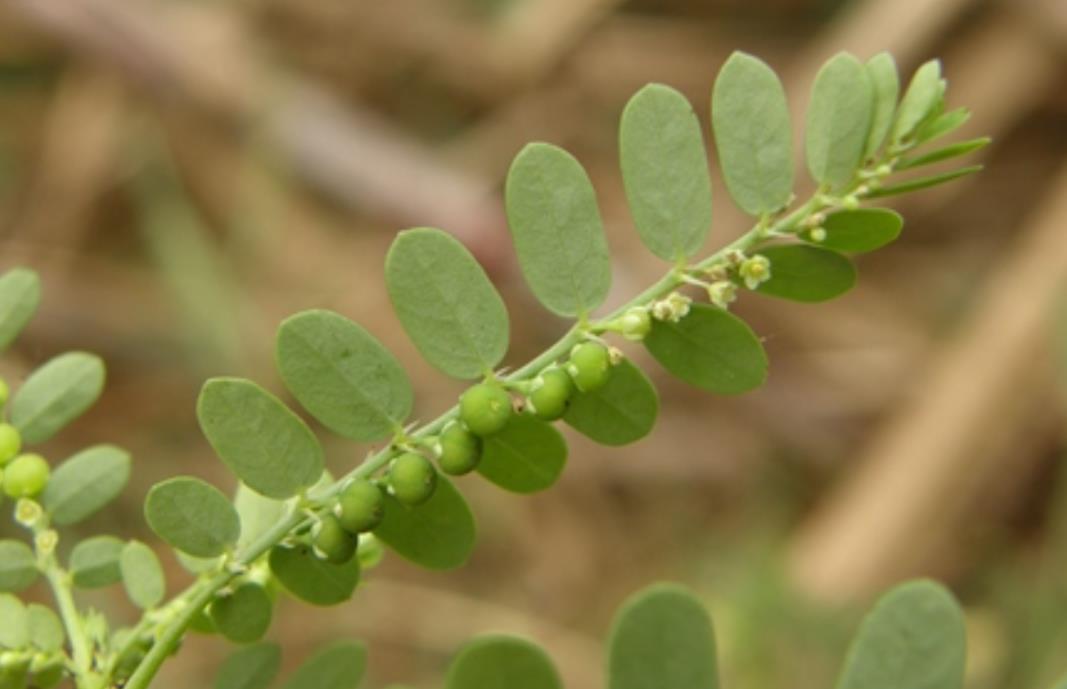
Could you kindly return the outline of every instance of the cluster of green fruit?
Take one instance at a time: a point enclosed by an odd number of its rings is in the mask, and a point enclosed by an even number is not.
[[[22,440],[20,432],[12,424],[0,423],[0,480],[5,494],[14,499],[35,497],[44,491],[50,476],[50,469],[48,463],[41,455],[34,453],[19,454],[22,448]],[[0,378],[0,409],[6,405],[9,395],[9,388],[5,381]]]

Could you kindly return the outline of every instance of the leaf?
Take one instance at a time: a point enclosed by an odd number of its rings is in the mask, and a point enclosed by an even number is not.
[[[576,392],[563,418],[567,424],[598,443],[611,446],[619,446],[634,442],[648,435],[654,427],[659,408],[658,394],[652,384],[641,370],[626,358],[613,368],[607,383],[603,387],[591,392]]]
[[[502,635],[491,635],[474,639],[466,643],[451,663],[445,681],[445,689],[499,689],[503,687],[510,689],[562,689],[563,685],[558,673],[550,659],[540,647],[524,639]]]
[[[477,468],[478,473],[496,485],[512,492],[527,494],[547,489],[557,481],[566,464],[567,446],[561,434],[549,423],[527,414],[514,414],[502,431],[483,440],[482,456]]]
[[[23,542],[5,539],[0,541],[0,591],[7,592],[19,592],[30,586],[36,579],[38,575],[36,558],[30,547]]]
[[[22,267],[16,267],[4,273],[0,278],[0,351],[8,348],[26,326],[38,308],[41,296],[40,281],[36,272]]]
[[[336,313],[323,310],[311,310],[294,315],[281,323],[276,340],[276,358],[279,370],[287,387],[308,411],[328,428],[342,436],[359,441],[374,441],[390,436],[401,426],[411,411],[413,394],[407,375],[395,357],[361,326]]]
[[[330,606],[346,601],[353,595],[360,578],[359,558],[353,557],[349,562],[342,564],[332,564],[318,558],[309,545],[302,544],[294,546],[280,545],[271,549],[269,557],[269,565],[274,575],[291,594],[308,603],[319,606]]]
[[[709,168],[699,122],[688,100],[679,92],[662,84],[648,84],[631,98],[622,115],[619,135],[621,168],[626,194],[638,233],[646,246],[656,255],[666,260],[674,261],[695,255],[703,245],[712,221],[712,200]]]
[[[744,321],[718,307],[702,304],[693,304],[689,314],[676,323],[654,320],[652,329],[644,341],[645,346],[655,359],[672,374],[697,387],[720,394],[739,394],[760,387],[766,379],[768,363],[767,358],[759,339]]]
[[[836,685],[837,689],[960,689],[963,683],[965,659],[965,632],[962,612],[952,596],[941,586],[929,581],[917,581],[898,586],[882,597],[865,619],[850,648],[844,667]]]
[[[864,150],[864,159],[873,159],[881,149],[892,126],[896,110],[900,87],[897,67],[893,58],[888,52],[881,52],[869,59],[864,67],[872,87],[872,118]]]
[[[223,556],[205,558],[197,557],[176,549],[174,553],[180,565],[190,573],[199,575],[219,568]]]
[[[149,492],[145,502],[145,517],[151,529],[161,538],[173,547],[196,557],[208,558],[221,555],[238,540],[241,527],[237,513],[230,501],[215,487],[199,479],[191,477],[177,477],[155,484]]]
[[[991,137],[981,137],[974,139],[960,142],[917,156],[901,160],[896,166],[896,170],[904,170],[930,164],[965,155],[983,148],[991,142]]]
[[[281,650],[279,644],[269,643],[260,643],[239,649],[230,655],[219,668],[214,684],[214,689],[268,689],[280,670],[281,660]]]
[[[921,124],[915,134],[915,142],[919,144],[944,136],[956,130],[971,119],[971,112],[965,108],[959,108],[951,111],[942,113],[934,117],[930,117]]]
[[[718,685],[715,640],[710,618],[700,601],[685,589],[671,584],[656,584],[631,597],[617,613],[609,639],[608,689],[716,689]]]
[[[86,411],[98,398],[103,388],[105,377],[105,366],[99,357],[85,352],[69,352],[51,359],[32,373],[15,394],[11,404],[10,414],[11,422],[21,433],[23,442],[27,444],[41,443],[49,439],[63,427]]]
[[[120,555],[119,565],[123,583],[130,600],[141,609],[151,609],[158,605],[163,599],[165,592],[165,580],[160,562],[150,547],[138,541],[131,541],[125,545]]]
[[[44,507],[51,516],[52,523],[63,526],[79,522],[95,513],[119,495],[127,484],[131,469],[130,453],[111,445],[97,445],[78,452],[60,465],[52,474],[41,500]]]
[[[387,255],[385,274],[390,299],[405,331],[427,361],[446,374],[461,379],[472,379],[491,371],[502,359],[507,350],[509,337],[509,321],[504,303],[482,268],[466,248],[452,236],[440,230],[431,228],[415,228],[398,233]]]
[[[716,79],[711,104],[711,117],[720,165],[729,193],[741,209],[752,215],[761,215],[779,210],[787,205],[793,191],[792,127],[785,92],[775,72],[759,59],[741,52],[734,52],[721,69]]]
[[[268,497],[285,499],[316,483],[323,471],[324,453],[316,438],[304,422],[275,397],[250,381],[236,378],[215,378],[207,381],[201,390],[197,407],[198,418],[203,432],[223,462],[248,486]]]
[[[891,140],[896,143],[907,137],[920,125],[935,108],[942,97],[943,89],[940,62],[936,60],[930,60],[922,65],[915,73],[900,103],[892,130]]]
[[[1067,689],[1067,676],[1065,676],[1055,685],[1055,689]]]
[[[56,613],[46,606],[31,602],[27,607],[27,624],[30,643],[38,649],[46,653],[58,652],[62,647],[65,640],[64,628]]]
[[[939,174],[913,179],[894,185],[881,187],[868,193],[868,198],[878,198],[908,193],[943,184],[980,171],[985,167],[978,164]]]
[[[28,643],[29,635],[28,615],[26,607],[19,599],[9,593],[0,593],[0,620],[4,621],[0,626],[0,648],[21,649]]]
[[[856,282],[856,270],[848,258],[836,252],[805,245],[781,245],[761,249],[759,253],[770,260],[772,277],[758,286],[757,291],[762,294],[794,301],[812,303],[825,301],[841,295],[850,290]]]
[[[812,90],[806,125],[806,158],[809,171],[815,180],[833,190],[841,190],[851,182],[862,161],[872,121],[872,85],[864,66],[854,57],[846,53],[839,53],[822,66],[816,77]]]
[[[452,569],[464,565],[473,550],[476,538],[476,529],[473,514],[463,497],[446,477],[439,475],[433,496],[425,503],[412,508],[406,507],[390,496],[386,495],[383,521],[374,532],[375,536],[404,558],[429,569],[438,570]]]
[[[611,278],[610,258],[593,187],[581,164],[564,150],[546,143],[531,143],[515,157],[508,174],[505,195],[507,217],[521,268],[528,285],[544,306],[560,316],[571,317],[587,314],[602,304],[610,288]]]
[[[902,230],[903,218],[897,213],[889,209],[877,208],[860,208],[862,209],[836,211],[827,216],[823,226],[826,236],[821,241],[812,243],[824,249],[849,253],[861,253],[876,250],[896,240]]]
[[[341,641],[333,644],[317,653],[300,666],[284,684],[282,689],[356,689],[362,680],[366,664],[366,648],[357,642]]]
[[[237,643],[251,643],[260,640],[269,628],[272,616],[272,601],[264,587],[255,583],[245,582],[229,593],[218,597],[211,605],[211,618],[220,634],[232,642]]]
[[[87,589],[103,587],[119,582],[122,578],[120,567],[120,561],[125,542],[113,536],[94,536],[78,543],[71,552],[69,566],[74,586]]]
[[[276,524],[285,514],[287,509],[285,502],[266,497],[250,489],[243,484],[238,484],[234,501],[234,505],[238,515],[241,527],[241,531],[237,544],[238,549],[243,548],[254,542],[264,533]]]

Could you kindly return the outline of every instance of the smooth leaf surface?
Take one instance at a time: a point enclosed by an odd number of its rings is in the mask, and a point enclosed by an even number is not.
[[[931,164],[962,156],[981,149],[988,145],[992,141],[988,136],[960,142],[937,149],[924,154],[901,160],[896,166],[898,170],[904,170]]]
[[[214,689],[268,689],[279,672],[281,663],[281,647],[274,643],[260,643],[239,649],[230,655],[219,668],[214,684]]]
[[[292,595],[308,603],[319,606],[336,605],[352,597],[360,578],[359,558],[353,557],[349,562],[342,564],[331,564],[317,557],[310,546],[301,544],[295,546],[279,545],[270,550],[269,561],[270,568],[274,575]]]
[[[176,477],[157,484],[150,490],[145,502],[145,514],[148,524],[158,536],[173,547],[196,557],[208,558],[220,555],[237,542],[240,532],[240,523],[236,510],[228,499],[215,487],[195,477]]]
[[[699,122],[689,101],[677,90],[661,84],[649,84],[632,97],[622,113],[619,138],[621,167],[625,191],[638,233],[646,246],[660,258],[673,261],[696,254],[703,245],[712,221],[712,203],[710,173]]]
[[[29,639],[29,628],[27,608],[16,596],[6,593],[0,593],[0,620],[4,620],[0,627],[0,648],[16,649],[25,646]]]
[[[898,142],[910,135],[927,117],[936,107],[942,96],[943,90],[940,61],[930,60],[922,65],[915,73],[900,103],[892,130],[891,141]]]
[[[476,529],[473,515],[466,501],[447,478],[439,474],[433,496],[424,504],[414,507],[406,507],[390,496],[386,496],[383,522],[374,532],[375,536],[404,558],[429,569],[438,570],[452,569],[465,564],[474,548],[476,537]]]
[[[508,173],[505,193],[508,222],[524,277],[536,297],[551,311],[561,316],[572,317],[591,312],[604,301],[611,284],[610,258],[593,186],[581,164],[564,150],[546,143],[534,143],[526,146],[515,158]]]
[[[981,171],[985,166],[979,164],[968,166],[952,171],[910,180],[894,185],[883,186],[871,191],[868,195],[871,199],[908,193],[943,184]]]
[[[966,108],[958,108],[951,111],[941,113],[929,118],[920,125],[915,134],[916,143],[924,143],[946,135],[954,131],[970,120],[971,112]]]
[[[652,329],[644,342],[647,349],[658,362],[674,375],[697,387],[720,394],[740,394],[761,386],[766,379],[768,360],[759,339],[744,321],[717,307],[704,304],[693,304],[688,315],[676,323],[654,321]]]
[[[771,278],[758,286],[757,291],[767,295],[802,302],[821,302],[837,297],[851,289],[856,281],[856,271],[851,261],[841,254],[825,249],[802,245],[769,246],[759,252],[771,261]]]
[[[21,541],[5,539],[0,541],[0,591],[7,592],[20,592],[29,586],[36,580],[38,573],[36,558],[31,548]]]
[[[817,246],[826,249],[848,253],[861,253],[876,250],[896,240],[902,230],[903,219],[896,211],[880,208],[860,208],[862,209],[836,211],[827,216],[823,226],[827,236],[821,241],[813,243]]]
[[[238,484],[234,500],[234,506],[238,514],[241,527],[241,532],[237,544],[238,548],[242,548],[255,541],[278,521],[285,514],[286,508],[285,502],[266,497],[252,490],[243,484]]]
[[[11,423],[19,429],[24,444],[35,444],[44,442],[90,407],[100,395],[105,381],[105,368],[102,360],[97,356],[83,352],[69,352],[53,358],[34,371],[18,390],[11,401],[10,416]]]
[[[140,541],[131,541],[125,545],[120,555],[119,565],[123,583],[128,596],[133,603],[143,609],[150,609],[162,602],[165,592],[165,581],[161,564],[152,549]]]
[[[23,267],[16,267],[4,273],[0,278],[0,351],[8,348],[25,327],[38,308],[41,296],[40,280],[36,272]]]
[[[711,118],[720,165],[729,193],[741,209],[752,216],[773,212],[787,205],[793,191],[792,127],[785,91],[775,72],[761,60],[745,53],[734,52],[721,69],[716,79],[711,102]]]
[[[366,664],[366,650],[363,645],[355,642],[343,641],[334,644],[318,652],[297,669],[294,673],[283,685],[283,689],[356,689],[362,680]]]
[[[674,585],[657,584],[631,597],[618,612],[609,638],[608,687],[614,689],[717,689],[718,683],[715,641],[711,621],[701,602],[685,589]]]
[[[324,454],[319,442],[306,424],[274,396],[248,380],[232,378],[215,378],[206,382],[199,396],[197,414],[203,432],[222,461],[249,487],[268,497],[285,499],[316,483],[323,471]]]
[[[41,498],[42,505],[51,516],[52,523],[62,526],[73,524],[87,518],[105,506],[119,495],[127,484],[131,469],[131,459],[128,452],[112,445],[97,445],[78,452],[55,469]]]
[[[872,159],[880,151],[888,136],[895,116],[900,87],[898,70],[893,57],[887,52],[881,52],[870,58],[864,66],[871,85],[872,103],[871,123],[864,150],[864,159]]]
[[[613,368],[608,381],[603,387],[591,392],[576,392],[563,418],[566,423],[588,437],[601,444],[612,446],[620,446],[634,442],[648,435],[654,427],[659,408],[659,397],[654,387],[642,371],[627,358]]]
[[[263,586],[253,583],[243,583],[231,592],[216,599],[211,606],[211,617],[219,633],[234,643],[250,643],[260,640],[270,627],[273,605],[269,595]]]
[[[846,187],[853,178],[863,158],[872,122],[872,85],[864,66],[854,57],[845,53],[839,53],[824,64],[815,78],[806,120],[806,158],[809,171],[816,181],[829,186],[833,190],[840,190]]]
[[[520,638],[501,635],[493,635],[474,639],[465,644],[450,665],[445,682],[445,689],[550,689],[562,689],[562,682],[551,660],[539,646]]]
[[[64,644],[65,638],[64,628],[56,613],[46,606],[31,602],[27,607],[27,624],[30,643],[38,649],[44,652],[49,653],[60,650]]]
[[[476,378],[492,370],[506,354],[509,338],[509,321],[504,303],[482,268],[466,248],[451,235],[434,228],[416,228],[399,233],[386,257],[386,281],[391,302],[404,329],[425,359],[444,373],[460,379]]]
[[[122,578],[120,567],[120,561],[125,542],[113,536],[94,536],[78,543],[70,554],[69,567],[74,585],[80,588],[98,588],[118,583]]]
[[[496,485],[512,492],[527,494],[545,490],[556,482],[564,469],[567,457],[567,446],[562,436],[553,425],[530,415],[516,413],[510,420],[503,430],[483,440],[482,456],[477,468],[478,473]]]

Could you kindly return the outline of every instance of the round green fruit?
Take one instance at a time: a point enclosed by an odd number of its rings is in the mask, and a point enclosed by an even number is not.
[[[365,479],[356,479],[347,485],[340,494],[334,512],[341,526],[351,534],[357,534],[373,530],[379,525],[384,515],[384,497],[379,487]]]
[[[604,386],[610,377],[611,359],[608,348],[598,342],[586,342],[576,346],[572,351],[567,369],[577,388],[583,392],[592,392]]]
[[[426,458],[419,454],[411,452],[406,452],[394,459],[389,469],[388,478],[389,488],[396,499],[403,504],[413,506],[426,502],[433,494],[437,480],[436,472],[433,466]]]
[[[481,383],[471,387],[460,397],[460,419],[473,434],[483,437],[492,435],[502,430],[506,425],[512,414],[512,403],[510,395],[502,386],[492,383]]]
[[[319,522],[314,529],[313,540],[315,554],[322,559],[332,564],[343,564],[349,561],[355,554],[358,543],[358,537],[345,529],[335,515],[327,514]]]
[[[370,569],[378,565],[382,560],[384,556],[384,549],[380,541],[372,534],[365,534],[360,537],[357,551],[357,555],[361,568],[365,570]]]
[[[476,468],[481,458],[481,441],[460,422],[453,421],[448,423],[439,436],[434,449],[441,469],[444,473],[451,475],[465,475]]]
[[[565,413],[574,392],[574,384],[567,372],[557,367],[552,367],[545,371],[534,380],[528,398],[528,405],[533,414],[539,418],[547,421],[551,421],[561,418]]]
[[[21,436],[18,430],[10,424],[4,423],[0,425],[0,467],[4,466],[14,458],[21,451]]]
[[[49,464],[39,454],[24,454],[15,458],[5,469],[3,477],[3,488],[5,493],[12,498],[34,497],[41,493],[47,484],[50,474]]]

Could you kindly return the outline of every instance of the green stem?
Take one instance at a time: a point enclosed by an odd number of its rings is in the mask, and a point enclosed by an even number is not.
[[[83,629],[80,616],[75,605],[69,584],[70,580],[69,576],[58,564],[54,556],[50,554],[43,559],[43,571],[52,591],[71,646],[76,684],[79,688],[85,686],[91,677],[91,665],[92,657],[88,642]]]

